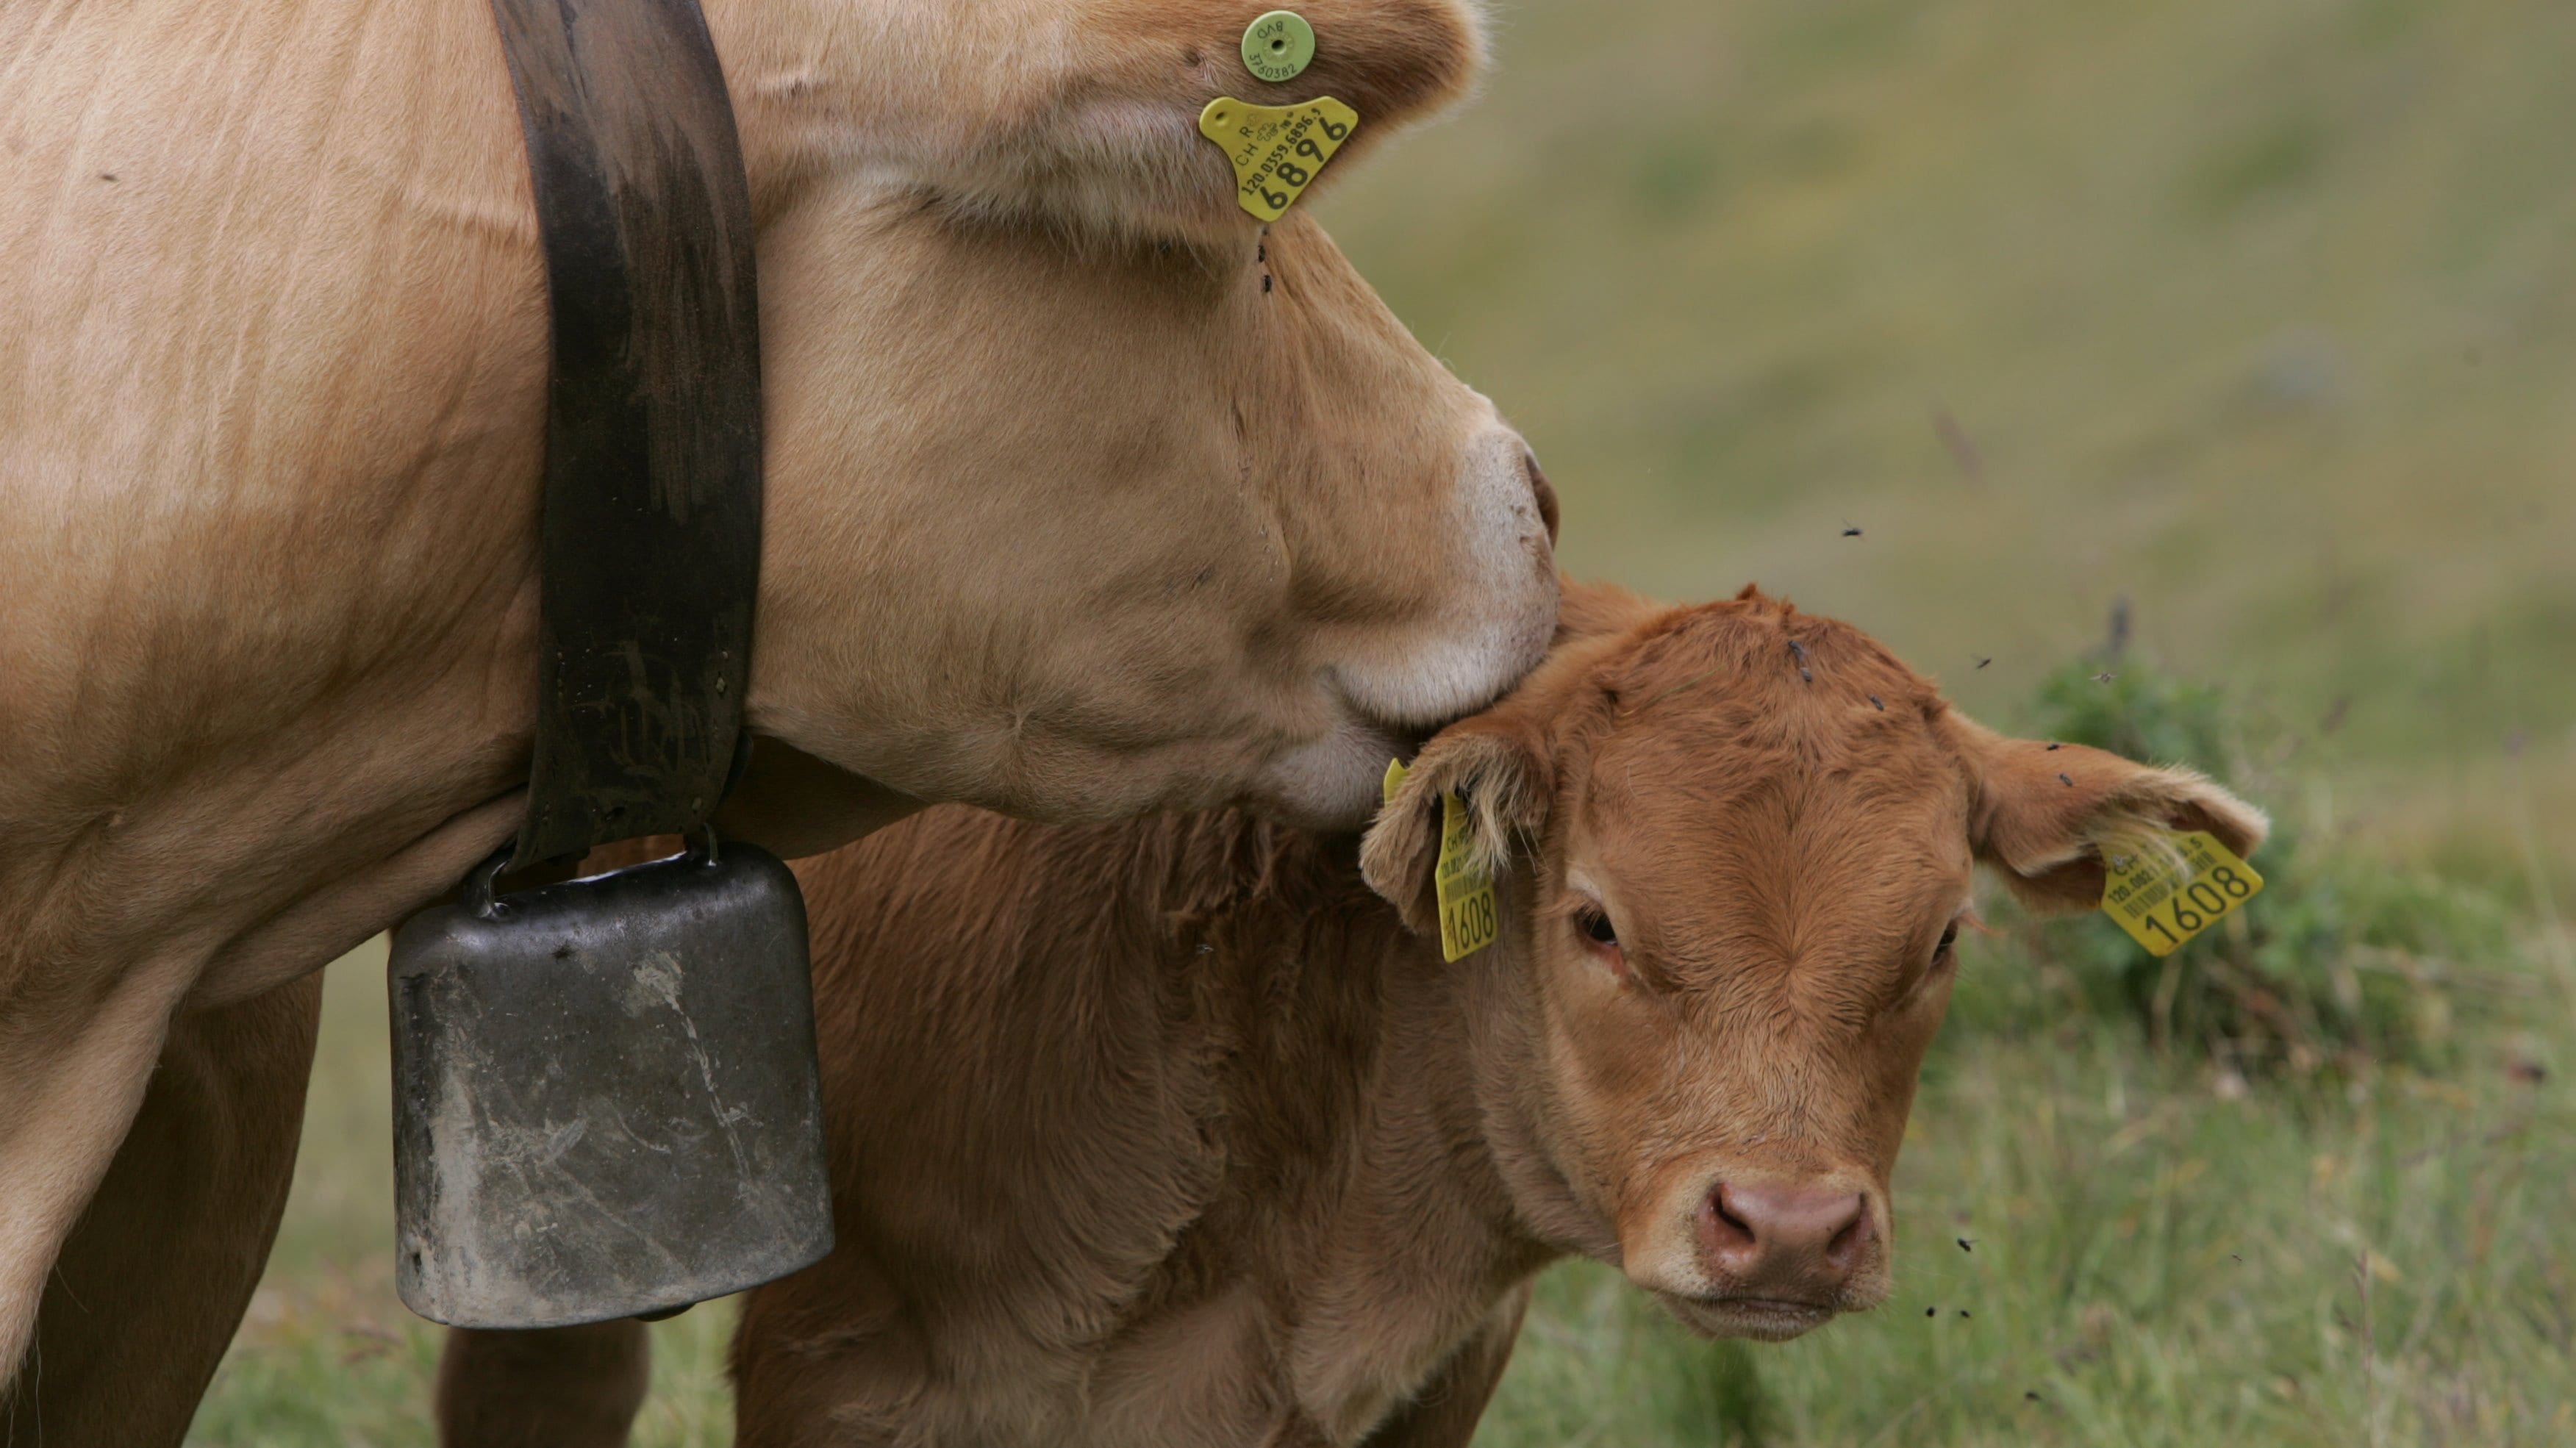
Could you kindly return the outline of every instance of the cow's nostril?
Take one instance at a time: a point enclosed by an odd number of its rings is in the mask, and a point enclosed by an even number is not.
[[[1524,452],[1524,467],[1551,546],[1556,543],[1559,531],[1559,500],[1533,453]]]
[[[1711,1198],[1711,1206],[1721,1223],[1743,1237],[1749,1243],[1759,1239],[1752,1227],[1727,1209],[1722,1189]]]
[[[1850,1220],[1831,1238],[1825,1249],[1826,1263],[1847,1276],[1852,1270],[1868,1230],[1868,1217],[1865,1197],[1856,1196],[1853,1200],[1855,1210]]]
[[[1701,1203],[1699,1226],[1703,1248],[1721,1263],[1740,1270],[1758,1255],[1760,1244],[1755,1228],[1729,1208],[1726,1187],[1721,1184],[1710,1190]]]

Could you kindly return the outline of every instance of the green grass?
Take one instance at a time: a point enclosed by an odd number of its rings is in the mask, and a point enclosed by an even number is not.
[[[2576,9],[2558,0],[2184,0],[2137,6],[2029,0],[1520,0],[1497,7],[1499,69],[1477,107],[1340,179],[1316,203],[1345,247],[1430,345],[1525,428],[1564,498],[1566,563],[1674,598],[1720,595],[1751,579],[1872,629],[1983,717],[2031,726],[2044,682],[2098,645],[2115,598],[2134,612],[2133,660],[2212,689],[2219,735],[2139,735],[2148,752],[2238,753],[2239,780],[2290,826],[2246,935],[2202,951],[2303,991],[2320,1047],[2254,1061],[2209,1044],[2239,1028],[2171,1008],[2101,923],[2037,927],[1996,909],[1999,937],[1970,943],[1952,1021],[1932,1053],[1898,1182],[1899,1292],[1885,1309],[1783,1347],[1696,1344],[1602,1268],[1551,1272],[1481,1445],[2576,1443],[2576,937],[2576,487]],[[380,967],[335,966],[306,1151],[276,1260],[196,1429],[202,1444],[423,1444],[432,1334],[393,1299]],[[725,1442],[721,1306],[657,1327],[657,1387],[639,1443]],[[2143,685],[2124,680],[2083,728],[2139,725]]]

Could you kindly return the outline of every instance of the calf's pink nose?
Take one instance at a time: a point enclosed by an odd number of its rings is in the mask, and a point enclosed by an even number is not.
[[[1700,1243],[1710,1268],[1739,1292],[1804,1300],[1827,1300],[1850,1279],[1863,1257],[1871,1230],[1863,1195],[1782,1184],[1718,1184],[1702,1203],[1698,1223]]]

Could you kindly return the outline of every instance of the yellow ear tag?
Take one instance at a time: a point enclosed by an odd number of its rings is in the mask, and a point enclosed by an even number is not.
[[[2170,833],[2173,855],[2149,850],[2114,856],[2109,860],[2101,909],[2153,955],[2162,957],[2227,915],[2263,888],[2261,875],[2207,832]]]
[[[1498,917],[1492,870],[1473,861],[1473,824],[1462,796],[1456,791],[1444,793],[1442,834],[1435,875],[1435,887],[1444,959],[1453,962],[1490,944],[1498,937]],[[1391,760],[1382,781],[1382,801],[1391,804],[1409,771],[1400,760]]]
[[[1444,960],[1454,962],[1492,943],[1498,936],[1496,897],[1491,869],[1474,861],[1472,821],[1463,798],[1456,790],[1443,794],[1443,828],[1435,879]]]
[[[1275,221],[1285,213],[1357,125],[1359,118],[1352,108],[1328,96],[1285,107],[1260,106],[1222,95],[1205,106],[1198,129],[1225,150],[1238,178],[1238,199],[1244,210],[1264,222]]]

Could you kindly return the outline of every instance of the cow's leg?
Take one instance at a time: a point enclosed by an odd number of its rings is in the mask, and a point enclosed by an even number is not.
[[[1411,1400],[1366,1439],[1365,1448],[1465,1448],[1503,1375],[1514,1346],[1530,1296],[1530,1288],[1524,1284],[1499,1303],[1476,1334],[1458,1348]]]
[[[35,1010],[20,1009],[20,1000],[0,998],[0,1387],[12,1387],[23,1370],[53,1266],[116,1155],[143,1102],[178,1004],[202,960],[167,959],[124,973],[96,997],[42,1000]],[[22,996],[40,987],[22,974],[16,981],[0,977],[0,989]]]
[[[260,1276],[288,1196],[317,1030],[323,977],[317,973],[246,1002],[176,1018],[136,1117],[46,1280],[33,1349],[1,1419],[0,1439],[61,1448],[179,1443]]]
[[[573,1327],[524,1331],[449,1330],[444,1344],[437,1384],[436,1417],[442,1446],[452,1448],[622,1448],[649,1387],[649,1338],[645,1324],[630,1319]]]

